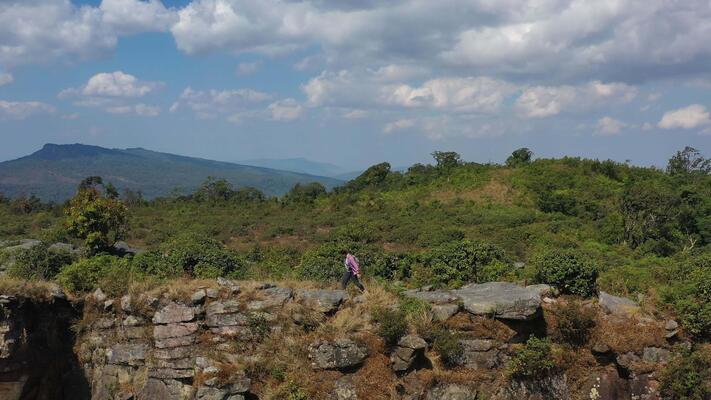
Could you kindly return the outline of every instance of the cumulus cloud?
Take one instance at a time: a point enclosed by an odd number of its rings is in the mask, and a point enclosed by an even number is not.
[[[141,97],[151,92],[162,85],[157,82],[147,82],[139,81],[135,76],[119,71],[108,73],[99,73],[91,77],[86,84],[78,88],[72,88],[62,91],[59,95],[60,98],[67,98],[75,96],[94,97]]]
[[[638,91],[635,87],[622,83],[603,83],[599,81],[595,81],[579,86],[538,86],[525,89],[516,102],[516,106],[520,114],[529,118],[542,118],[557,115],[564,111],[577,110],[584,110],[592,107],[606,105],[613,103],[627,103],[636,97]]]
[[[304,112],[304,107],[295,100],[291,98],[286,99],[277,101],[270,104],[268,108],[271,113],[272,119],[278,121],[288,121],[296,119],[302,116]]]
[[[412,86],[406,83],[382,82],[382,71],[354,71],[342,70],[336,73],[325,72],[307,82],[302,88],[310,106],[329,106],[363,108],[373,108],[385,106],[403,108],[423,108],[456,112],[493,112],[499,109],[506,97],[514,91],[515,87],[506,82],[486,77],[442,78],[429,80],[418,86]]]
[[[99,7],[74,5],[70,0],[2,0],[0,4],[0,64],[11,69],[24,64],[42,64],[58,60],[72,62],[94,58],[106,54],[114,49],[120,35],[152,31],[165,31],[177,18],[177,13],[173,10],[166,9],[159,0],[103,0]]]
[[[28,118],[29,116],[52,114],[57,110],[53,106],[45,103],[35,101],[19,102],[8,101],[0,100],[0,118],[7,119],[15,119],[19,120]]]
[[[194,0],[178,12],[179,20],[171,28],[179,49],[191,55],[211,51],[274,53],[287,52],[312,46],[318,47],[322,54],[315,57],[332,66],[388,64],[401,61],[433,70],[448,68],[486,76],[546,77],[558,76],[564,79],[590,80],[600,76],[605,79],[629,82],[702,70],[711,58],[711,43],[706,39],[711,33],[711,8],[706,0],[689,0],[682,3],[662,0],[601,1],[549,0],[496,1],[484,0],[421,1],[416,0],[348,2],[348,7],[320,0],[264,0],[257,2],[245,0]]]
[[[219,116],[233,116],[237,115],[236,119],[241,119],[241,113],[263,106],[265,102],[272,100],[272,95],[254,90],[250,89],[222,90],[216,90],[214,89],[205,91],[197,90],[187,87],[182,93],[179,98],[172,106],[170,112],[176,112],[180,107],[184,106],[191,110],[200,118],[204,119],[215,118]]]
[[[616,135],[620,133],[620,132],[628,125],[616,119],[606,116],[598,120],[597,127],[597,135],[607,136]]]
[[[0,71],[0,86],[3,86],[7,84],[12,83],[14,79],[12,74],[7,73],[3,73],[5,72]]]
[[[89,107],[100,108],[107,112],[115,114],[133,114],[141,116],[157,116],[160,112],[160,108],[139,103],[132,103],[138,98],[146,96],[162,86],[161,82],[154,82],[142,81],[132,75],[119,71],[95,74],[81,87],[65,89],[57,95],[61,99],[72,99],[75,105]]]
[[[694,104],[683,108],[667,112],[663,116],[658,124],[658,127],[664,129],[694,129],[711,123],[711,119],[709,113],[704,106],[698,104]]]
[[[385,133],[391,133],[395,131],[400,130],[411,128],[415,126],[416,122],[414,119],[401,119],[389,123],[384,126],[383,131]]]

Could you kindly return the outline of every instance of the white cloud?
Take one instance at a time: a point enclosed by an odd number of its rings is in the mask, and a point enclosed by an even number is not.
[[[37,115],[50,114],[54,113],[57,110],[52,106],[45,103],[35,101],[21,102],[16,102],[0,100],[0,118],[11,119],[25,119],[31,116]]]
[[[426,81],[420,86],[412,86],[405,83],[382,83],[382,71],[356,71],[342,70],[336,73],[325,72],[313,78],[302,87],[310,106],[332,106],[362,109],[386,107],[405,108],[422,108],[452,112],[475,113],[483,112],[488,113],[498,110],[507,96],[514,91],[515,87],[506,82],[486,77],[446,78],[439,78]]]
[[[691,129],[703,126],[711,123],[711,119],[709,113],[704,106],[698,104],[694,104],[687,107],[667,112],[663,116],[658,125],[659,128],[666,129]]]
[[[134,114],[139,116],[154,117],[160,114],[160,107],[149,106],[142,103],[137,103],[139,104],[129,105],[115,106],[106,108],[106,111],[113,114]]]
[[[0,64],[10,69],[26,64],[46,64],[54,61],[73,62],[99,57],[113,51],[120,35],[154,31],[165,31],[177,18],[176,12],[165,8],[160,1],[154,0],[145,1],[137,0],[103,0],[100,6],[76,5],[69,0],[1,0],[0,5]]]
[[[620,132],[628,125],[616,119],[606,116],[598,120],[597,127],[597,135],[607,136],[616,135],[620,133]]]
[[[122,34],[126,34],[155,31],[158,32],[167,31],[174,23],[178,21],[178,16],[176,11],[168,9],[158,0],[102,0],[99,9],[102,13],[102,21],[109,26],[111,26],[116,33]]]
[[[135,76],[119,71],[108,73],[98,73],[93,76],[83,85],[77,88],[65,89],[57,96],[61,99],[73,99],[75,105],[87,107],[100,108],[107,112],[114,114],[133,114],[141,116],[158,116],[161,108],[140,103],[133,103],[134,99],[143,97],[153,92],[164,84],[157,82],[148,82],[139,80]]]
[[[634,87],[621,83],[603,83],[599,81],[595,81],[579,86],[538,86],[525,89],[516,102],[516,106],[520,114],[529,118],[541,118],[553,116],[565,111],[578,110],[584,110],[592,107],[629,102],[636,97],[638,90]]]
[[[198,117],[203,119],[214,118],[218,116],[233,116],[245,111],[260,107],[266,102],[273,99],[270,94],[249,89],[225,90],[214,90],[205,91],[195,90],[188,86],[182,93],[177,101],[171,106],[170,111],[175,113],[180,107],[185,106],[194,112]]]
[[[7,84],[12,83],[14,79],[12,74],[7,73],[3,73],[5,72],[0,71],[0,86],[3,86]]]
[[[382,131],[385,133],[391,133],[395,131],[400,130],[411,128],[415,126],[416,122],[414,119],[400,119],[386,124]]]
[[[59,94],[59,98],[66,98],[74,96],[93,97],[142,97],[158,88],[162,84],[155,82],[147,82],[139,81],[135,76],[118,71],[110,73],[99,73],[91,77],[86,84],[79,88],[66,89]]]
[[[242,63],[238,64],[235,72],[237,76],[244,76],[253,74],[258,71],[261,66],[261,61],[255,61],[257,62]]]
[[[282,121],[288,121],[296,119],[302,116],[304,112],[304,107],[295,100],[291,98],[286,99],[277,101],[269,105],[268,108],[271,114],[273,120]]]

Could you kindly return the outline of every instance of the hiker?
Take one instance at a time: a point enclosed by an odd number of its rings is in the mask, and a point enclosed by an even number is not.
[[[364,287],[360,281],[360,267],[357,258],[353,255],[347,250],[343,249],[340,253],[345,257],[344,263],[346,267],[346,270],[341,281],[341,287],[345,290],[350,280],[353,280],[355,285],[362,291],[366,291]]]

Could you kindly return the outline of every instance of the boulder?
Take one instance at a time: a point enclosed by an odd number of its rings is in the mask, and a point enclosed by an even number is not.
[[[297,292],[300,299],[306,300],[304,301],[315,305],[319,311],[326,313],[330,313],[337,310],[347,296],[346,290],[301,290]]]
[[[633,301],[626,298],[614,296],[604,292],[600,292],[599,297],[599,304],[606,313],[617,316],[622,316],[627,317],[639,315],[642,309]]]
[[[107,363],[112,364],[122,364],[134,366],[143,365],[148,347],[146,343],[137,343],[133,344],[129,343],[123,344],[119,343],[114,345],[107,350],[106,357]]]
[[[242,308],[240,304],[237,300],[228,300],[224,301],[214,301],[209,303],[206,308],[206,315],[208,316],[216,314],[220,314],[241,312]]]
[[[195,317],[195,313],[193,308],[173,302],[171,302],[153,315],[153,322],[157,324],[167,324],[185,322],[192,321]]]
[[[135,398],[138,400],[186,400],[192,398],[194,394],[194,392],[191,387],[173,379],[160,380],[150,378],[138,393]]]
[[[247,309],[253,311],[261,311],[276,307],[280,307],[283,306],[285,302],[292,298],[293,294],[292,290],[288,288],[270,287],[260,291],[260,294],[263,300],[256,300],[252,301],[247,304]]]
[[[192,304],[196,305],[203,304],[207,295],[207,294],[205,289],[201,289],[197,291],[191,296],[191,300]]]
[[[106,302],[107,297],[103,291],[102,292],[101,288],[97,288],[92,294],[93,299],[98,303],[103,303],[105,300]]]
[[[494,400],[519,400],[523,399],[530,400],[548,400],[552,399],[561,400],[567,400],[571,399],[570,390],[568,386],[566,375],[553,374],[539,379],[514,380],[510,380],[508,384],[502,387],[491,399]]]
[[[427,346],[426,341],[420,337],[415,335],[407,335],[400,339],[396,347],[391,355],[391,362],[393,370],[397,372],[401,372],[406,371],[412,367],[414,362],[420,357],[424,357],[424,352]]]
[[[490,315],[500,319],[519,320],[530,320],[540,315],[542,289],[540,285],[524,287],[509,282],[489,282],[481,284],[469,284],[452,292],[462,300],[464,309],[475,315]]]
[[[432,304],[446,304],[456,302],[459,298],[451,292],[446,290],[430,290],[414,289],[412,290],[407,290],[403,292],[404,296],[415,298]]]
[[[121,297],[120,301],[121,309],[125,312],[129,313],[133,311],[132,300],[131,296],[129,295],[125,295]]]
[[[616,368],[612,367],[605,370],[592,376],[590,380],[582,390],[585,399],[598,400],[611,400],[626,399],[630,398],[629,383],[626,379],[620,377]]]
[[[425,399],[428,400],[475,400],[479,399],[477,390],[465,385],[449,383],[451,384],[439,384],[430,389],[427,393]]]
[[[51,244],[48,248],[48,250],[52,252],[71,253],[75,253],[75,247],[71,244],[58,242]]]
[[[460,307],[459,304],[435,304],[431,306],[433,317],[439,321],[443,322],[447,320],[459,311]]]
[[[230,280],[226,279],[222,277],[218,277],[217,279],[217,283],[221,286],[222,286],[230,290],[231,294],[235,294],[240,292],[240,286],[234,282]]]
[[[349,376],[344,376],[336,381],[334,385],[334,400],[358,400],[356,388],[351,377]]]
[[[347,369],[359,366],[368,355],[367,348],[363,345],[357,343],[349,339],[341,339],[330,342],[328,341],[319,341],[314,343],[309,346],[309,356],[312,361],[312,367],[315,369]]]
[[[500,367],[503,363],[504,359],[504,354],[493,340],[474,339],[470,340],[460,340],[462,352],[456,361],[458,365],[471,369],[492,369]]]
[[[174,338],[187,336],[197,332],[198,328],[197,323],[171,323],[173,324],[161,325],[156,325],[154,328],[154,339],[159,340],[170,338]]]
[[[666,363],[672,359],[672,353],[668,350],[662,348],[652,347],[646,347],[643,349],[643,353],[642,360],[645,362],[658,364],[659,363]]]

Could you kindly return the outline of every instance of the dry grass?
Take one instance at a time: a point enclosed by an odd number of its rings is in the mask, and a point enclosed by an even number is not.
[[[591,336],[591,342],[598,343],[604,343],[617,353],[634,352],[640,353],[644,347],[666,347],[665,331],[663,322],[657,321],[644,321],[637,318],[627,318],[615,317],[600,315],[597,320],[596,326],[593,330]]]
[[[430,197],[433,199],[439,200],[445,203],[449,203],[463,200],[468,201],[472,201],[478,204],[482,204],[513,205],[514,200],[518,195],[513,188],[498,178],[492,178],[486,185],[476,188],[457,191],[448,190],[433,193]]]
[[[0,295],[6,295],[42,301],[49,301],[53,299],[52,293],[59,287],[55,283],[42,280],[25,280],[10,278],[4,276],[0,278]]]

